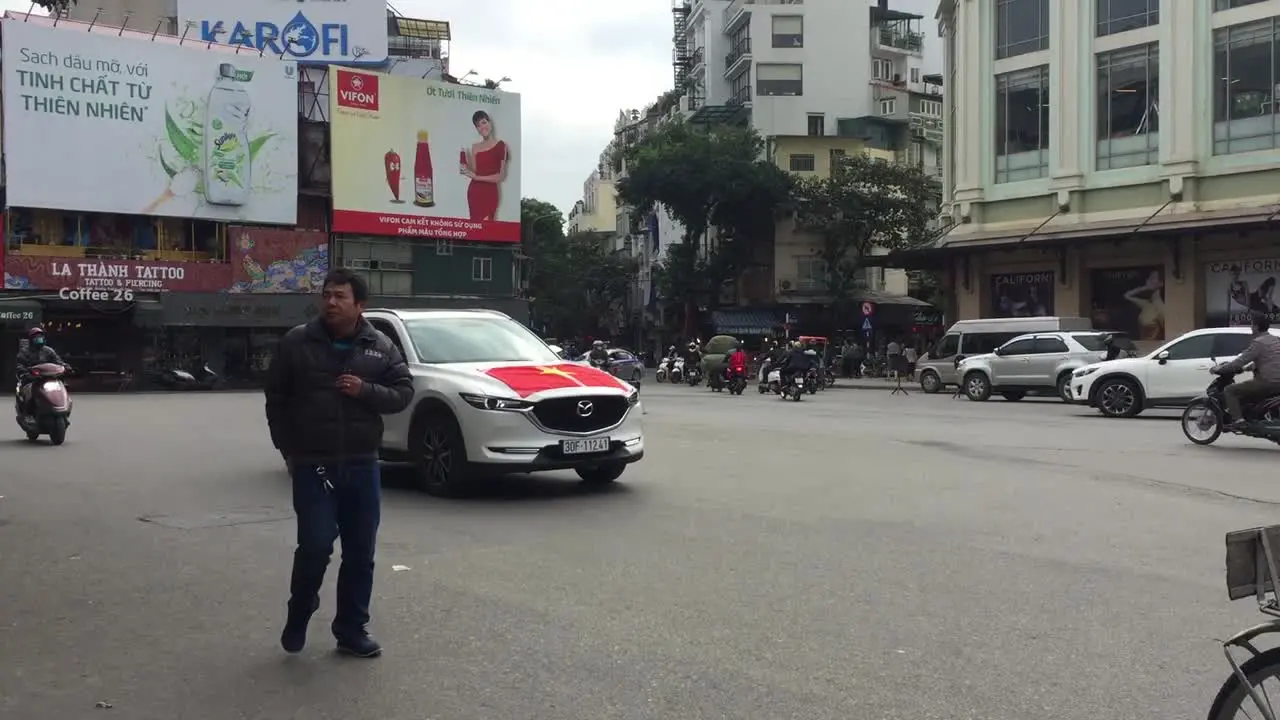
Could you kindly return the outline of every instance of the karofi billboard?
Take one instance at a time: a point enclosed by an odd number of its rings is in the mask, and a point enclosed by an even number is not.
[[[297,64],[271,57],[210,51],[201,44],[174,45],[11,20],[0,22],[3,46],[3,131],[8,206],[292,225],[296,219],[297,183]]]
[[[383,0],[178,0],[179,25],[203,41],[241,46],[258,52],[308,63],[374,64],[384,62],[388,56],[387,6]]]
[[[330,75],[330,121],[334,231],[378,235],[416,236],[490,242],[520,242],[520,95],[471,86],[336,68]]]

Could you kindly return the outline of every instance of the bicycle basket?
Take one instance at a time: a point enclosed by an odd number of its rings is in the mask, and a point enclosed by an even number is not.
[[[1275,591],[1277,577],[1280,573],[1277,564],[1280,560],[1280,525],[1234,531],[1226,534],[1226,582],[1230,601],[1252,596],[1258,599],[1260,604],[1275,604],[1266,600],[1266,593]]]

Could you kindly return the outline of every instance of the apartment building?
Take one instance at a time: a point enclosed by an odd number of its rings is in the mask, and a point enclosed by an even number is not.
[[[944,214],[954,225],[928,260],[948,268],[956,315],[967,318],[1037,313],[1092,316],[1097,325],[1129,331],[1141,340],[1155,342],[1197,327],[1247,324],[1250,311],[1264,311],[1280,322],[1274,289],[1280,274],[1280,257],[1274,240],[1280,197],[1280,0],[1148,0],[1144,2],[1020,0],[942,1],[937,16],[945,44]]]
[[[575,203],[568,216],[567,224],[569,233],[588,232],[608,233],[612,236],[617,236],[617,205],[613,171],[608,161],[607,154],[602,154],[597,167],[584,182],[582,199]],[[622,250],[621,245],[613,249]]]

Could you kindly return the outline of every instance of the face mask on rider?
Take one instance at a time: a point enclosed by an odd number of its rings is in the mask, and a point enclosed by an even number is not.
[[[37,336],[31,339],[32,344],[38,347],[44,345],[44,336]]]

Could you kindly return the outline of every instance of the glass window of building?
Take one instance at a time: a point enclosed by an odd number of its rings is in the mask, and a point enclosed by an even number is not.
[[[772,64],[758,63],[756,67],[756,96],[803,96],[803,65],[798,63],[788,64]]]
[[[337,242],[337,254],[338,266],[353,269],[368,282],[371,295],[412,295],[412,282],[413,274],[412,247],[409,243],[389,241],[343,239]]]
[[[1048,173],[1050,140],[1049,127],[1049,69],[1047,65],[996,76],[996,116],[995,121],[996,183],[1013,182],[1046,177]]]
[[[1097,36],[1105,36],[1159,24],[1159,0],[1096,0]]]
[[[1214,0],[1214,11],[1222,11],[1259,3],[1266,0]]]
[[[1159,51],[1157,43],[1097,55],[1097,166],[1099,170],[1151,165],[1158,162],[1159,138]]]
[[[996,58],[1000,59],[1048,49],[1049,45],[1049,0],[996,0]]]
[[[1280,37],[1280,23],[1275,17],[1264,21],[1225,28],[1215,31],[1214,66],[1214,153],[1220,155],[1280,148],[1280,117],[1277,113],[1277,95],[1280,90],[1280,55],[1276,48]]]

